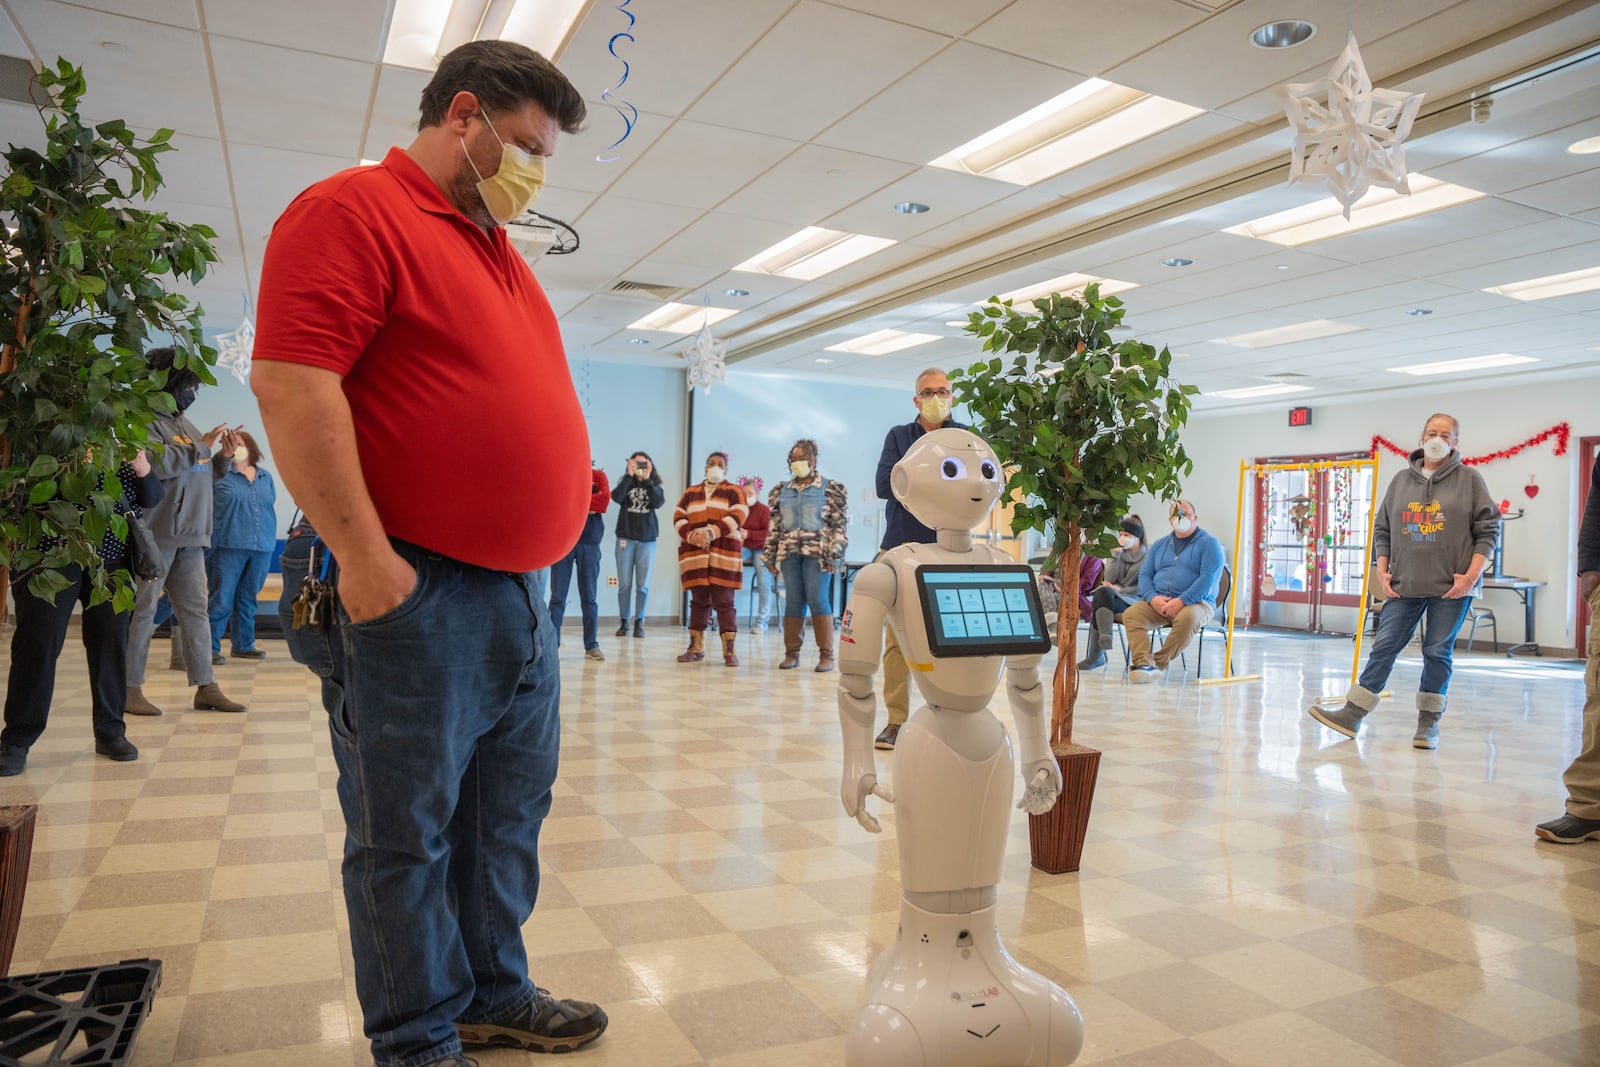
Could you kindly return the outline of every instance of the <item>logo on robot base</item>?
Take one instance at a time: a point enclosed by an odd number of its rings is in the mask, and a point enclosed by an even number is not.
[[[999,997],[1000,991],[998,987],[989,987],[983,990],[971,991],[955,991],[951,993],[952,1002],[961,1002],[965,1000],[985,1000]]]

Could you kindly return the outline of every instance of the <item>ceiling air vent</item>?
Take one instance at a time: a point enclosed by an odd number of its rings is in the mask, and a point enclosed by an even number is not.
[[[671,302],[685,291],[683,287],[627,280],[620,280],[613,284],[609,291],[616,294]]]
[[[33,106],[47,106],[53,102],[50,94],[35,82],[35,69],[29,60],[17,57],[0,55],[0,99]]]

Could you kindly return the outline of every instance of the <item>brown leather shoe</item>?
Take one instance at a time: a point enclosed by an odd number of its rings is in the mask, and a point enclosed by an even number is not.
[[[704,631],[698,630],[690,630],[690,641],[688,649],[677,657],[677,662],[698,662],[704,658]]]
[[[145,716],[159,716],[163,714],[162,710],[145,698],[142,692],[142,687],[128,687],[126,692],[125,709],[126,714]]]
[[[193,707],[197,710],[206,710],[236,713],[245,711],[247,706],[230,700],[215,682],[197,687],[194,699]]]

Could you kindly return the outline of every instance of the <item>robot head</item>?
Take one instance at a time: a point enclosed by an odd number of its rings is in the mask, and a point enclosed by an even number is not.
[[[896,499],[920,522],[933,529],[970,530],[984,520],[1000,496],[1004,484],[999,462],[988,442],[965,429],[942,428],[928,432],[914,444],[892,470],[891,487]]]

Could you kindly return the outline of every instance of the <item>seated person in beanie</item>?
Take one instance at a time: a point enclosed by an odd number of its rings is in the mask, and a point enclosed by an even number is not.
[[[1198,526],[1197,511],[1189,500],[1180,500],[1171,506],[1170,517],[1173,532],[1157,541],[1148,552],[1139,577],[1139,600],[1122,613],[1130,651],[1130,678],[1135,684],[1149,683],[1180,654],[1194,634],[1212,618],[1224,561],[1223,548],[1218,540]],[[1152,655],[1152,630],[1170,626],[1170,631],[1160,650]]]
[[[1140,599],[1139,578],[1147,553],[1143,527],[1136,517],[1122,519],[1118,535],[1119,546],[1105,566],[1103,577],[1097,587],[1085,590],[1090,600],[1090,607],[1083,617],[1089,622],[1090,631],[1087,652],[1078,665],[1080,670],[1097,669],[1105,664],[1107,650],[1111,647],[1115,616],[1125,611]]]

